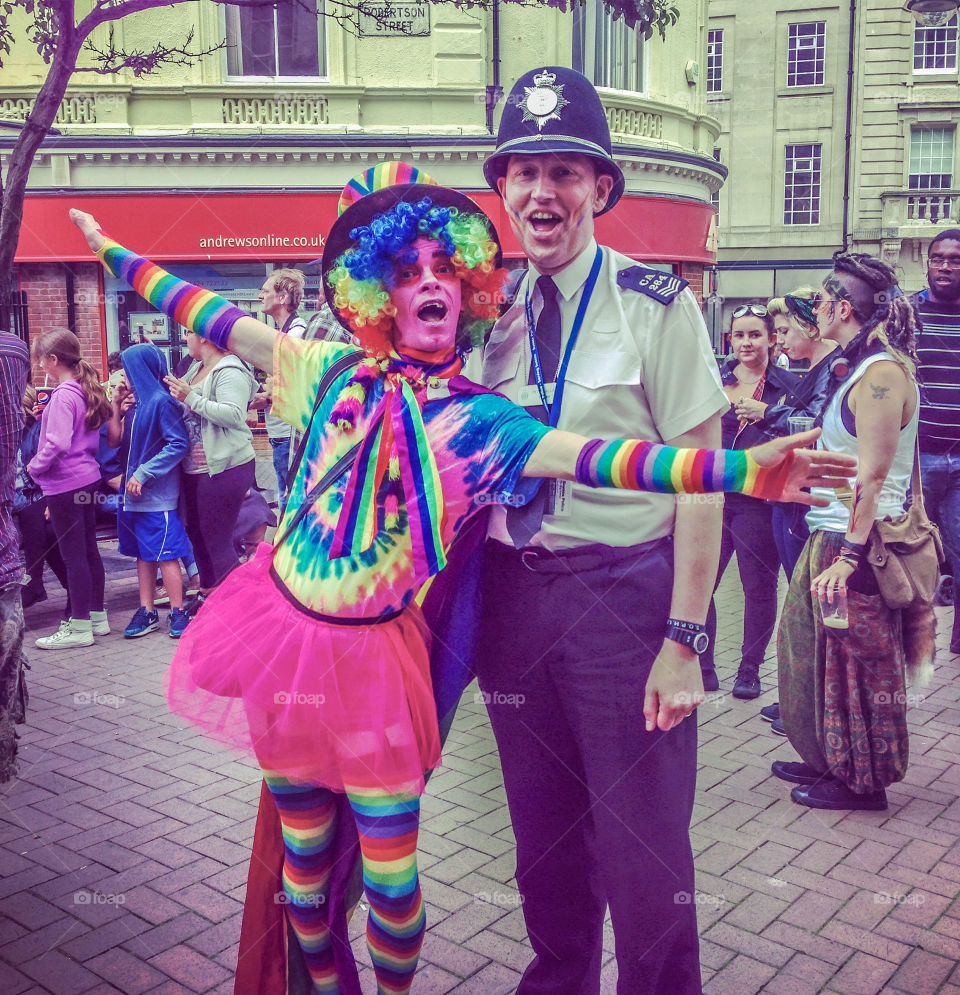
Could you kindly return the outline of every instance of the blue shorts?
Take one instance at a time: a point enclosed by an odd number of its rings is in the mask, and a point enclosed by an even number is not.
[[[174,560],[191,555],[191,547],[184,527],[176,511],[131,511],[121,508],[117,512],[119,551],[122,555],[135,557],[147,562],[158,562]]]

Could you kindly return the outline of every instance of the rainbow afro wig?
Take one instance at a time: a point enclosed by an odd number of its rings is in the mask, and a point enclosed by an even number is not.
[[[327,298],[339,320],[346,326],[369,355],[380,357],[392,354],[395,309],[390,300],[396,265],[404,261],[404,252],[420,237],[437,241],[451,260],[462,285],[462,306],[456,346],[462,350],[481,344],[498,315],[506,271],[499,267],[500,247],[490,222],[474,203],[462,195],[442,187],[419,184],[413,188],[416,198],[410,197],[411,186],[391,188],[405,196],[362,224],[339,232],[347,247],[326,267],[327,251],[324,262]],[[340,222],[349,223],[357,209],[375,199],[376,194],[361,199],[341,217]],[[336,225],[327,246],[335,239]]]

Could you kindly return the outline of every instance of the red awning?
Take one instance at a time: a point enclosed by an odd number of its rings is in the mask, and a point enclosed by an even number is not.
[[[242,192],[166,193],[28,194],[15,262],[85,261],[91,258],[82,238],[67,216],[70,207],[91,212],[109,235],[155,261],[309,260],[322,256],[323,239],[336,217],[339,192],[249,191]],[[714,263],[717,256],[706,248],[713,210],[710,204],[667,198],[626,194],[612,213],[597,220],[597,240],[637,260]],[[496,193],[485,191],[471,195],[496,223],[507,256],[518,257],[522,255]]]

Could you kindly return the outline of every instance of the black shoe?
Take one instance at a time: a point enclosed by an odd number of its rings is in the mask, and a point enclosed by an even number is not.
[[[206,600],[206,596],[199,591],[185,601],[183,607],[183,611],[187,613],[192,620]]]
[[[824,774],[801,762],[774,761],[771,766],[771,771],[777,777],[788,782],[804,785],[812,785],[831,777],[828,774]]]
[[[48,597],[46,591],[42,589],[38,591],[30,589],[29,587],[23,587],[21,594],[22,607],[24,610],[35,604],[45,602]]]
[[[782,736],[787,736],[782,719],[778,718],[771,723],[771,731],[775,734]]]
[[[853,810],[882,811],[888,808],[887,798],[884,790],[863,794],[857,794],[835,779],[803,787],[794,788],[790,794],[794,802],[813,808],[828,810]]]
[[[960,638],[955,638],[957,639],[952,640],[949,648],[949,652],[955,655],[960,655]]]
[[[935,590],[933,605],[937,606],[945,607],[952,607],[954,603],[954,578],[950,575],[942,575]]]
[[[705,692],[715,692],[719,690],[719,681],[716,672],[714,668],[702,671],[703,688]]]
[[[779,703],[775,703],[762,708],[759,713],[762,720],[769,722],[774,722],[780,718],[780,708]]]
[[[738,673],[732,693],[735,698],[746,700],[750,700],[758,698],[761,693],[761,687],[759,678],[756,672],[741,669]]]

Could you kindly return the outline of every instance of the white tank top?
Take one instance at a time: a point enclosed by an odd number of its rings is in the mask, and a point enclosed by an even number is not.
[[[912,474],[919,418],[919,402],[910,420],[901,429],[894,459],[881,490],[875,520],[880,520],[887,516],[896,517],[904,513],[907,493]],[[858,439],[848,431],[842,420],[843,403],[850,391],[861,379],[869,366],[881,360],[892,360],[886,352],[870,355],[860,363],[850,378],[833,396],[824,414],[822,434],[817,444],[818,448],[858,456]],[[813,488],[812,494],[828,497],[830,503],[825,507],[811,508],[806,515],[806,522],[811,532],[815,530],[845,533],[849,526],[853,494],[851,485],[839,489]],[[918,400],[920,391],[914,386]]]

